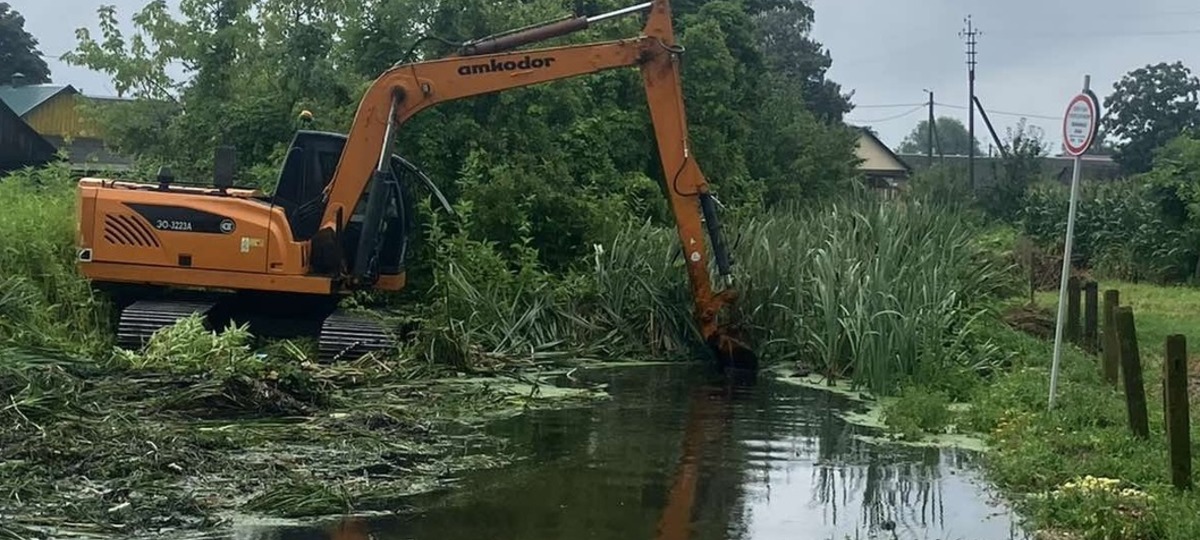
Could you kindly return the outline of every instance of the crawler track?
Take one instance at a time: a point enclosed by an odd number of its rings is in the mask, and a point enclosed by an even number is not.
[[[128,350],[141,350],[155,332],[193,314],[202,315],[209,329],[221,327],[232,320],[250,323],[253,334],[280,338],[313,336],[319,332],[318,360],[322,362],[352,361],[372,352],[387,350],[396,347],[396,337],[379,321],[371,317],[340,311],[327,312],[328,316],[322,317],[319,310],[311,311],[311,318],[284,317],[277,313],[249,313],[238,308],[246,308],[244,303],[231,304],[227,302],[190,299],[164,300],[138,300],[121,311],[118,324],[117,345]]]
[[[211,302],[181,302],[144,300],[134,303],[122,311],[118,325],[117,337],[118,346],[131,350],[139,350],[157,330],[171,325],[181,319],[197,313],[207,318],[215,303]]]
[[[326,318],[322,326],[319,344],[319,361],[324,362],[333,362],[356,359],[368,353],[385,350],[395,346],[395,338],[376,320],[341,311],[337,311]]]

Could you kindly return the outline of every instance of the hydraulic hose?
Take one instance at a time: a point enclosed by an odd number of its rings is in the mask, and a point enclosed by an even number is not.
[[[721,236],[721,229],[714,198],[708,193],[701,193],[699,197],[702,211],[720,274],[728,278],[731,274],[731,261],[730,256]]]

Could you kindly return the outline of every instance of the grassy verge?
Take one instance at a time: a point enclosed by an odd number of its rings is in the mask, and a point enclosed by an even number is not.
[[[948,426],[980,435],[987,442],[986,467],[989,478],[1007,493],[1032,528],[1049,538],[1102,540],[1133,539],[1192,539],[1200,537],[1200,495],[1175,492],[1170,483],[1162,409],[1161,370],[1165,337],[1177,333],[1188,334],[1200,326],[1200,313],[1192,310],[1200,300],[1200,290],[1109,282],[1102,287],[1120,289],[1123,304],[1134,307],[1150,409],[1151,439],[1143,442],[1130,436],[1122,391],[1103,382],[1098,358],[1070,345],[1064,348],[1059,397],[1055,411],[1047,411],[1056,294],[1037,293],[1035,309],[1017,301],[994,309],[987,339],[1008,356],[1007,368],[990,376],[986,384],[976,386],[965,408],[950,413],[945,397],[929,387],[912,387],[897,399],[887,401],[884,414],[891,429],[907,439],[943,432]],[[1200,441],[1200,425],[1192,424],[1193,441]],[[1193,400],[1193,419],[1200,409]]]
[[[1034,520],[1042,526],[1070,531],[1083,538],[1187,539],[1200,537],[1200,496],[1179,493],[1170,488],[1162,405],[1162,361],[1166,336],[1177,333],[1195,337],[1195,329],[1200,327],[1200,313],[1193,309],[1200,300],[1200,289],[1105,282],[1101,288],[1121,290],[1122,303],[1134,308],[1151,421],[1151,440],[1139,441],[1130,436],[1122,392],[1103,383],[1095,357],[1071,349],[1064,362],[1062,406],[1052,414],[1045,411],[1048,366],[1053,344],[1020,336],[1017,342],[1026,341],[1023,369],[998,381],[979,401],[979,416],[985,420],[980,427],[992,429],[995,446],[991,467],[999,484],[1030,495],[1025,504]],[[1044,293],[1037,296],[1038,304],[1051,311],[1057,306],[1055,293]],[[1192,441],[1200,441],[1200,426],[1193,422]],[[1200,409],[1193,398],[1192,417]],[[1197,356],[1195,347],[1191,352],[1193,367]]]

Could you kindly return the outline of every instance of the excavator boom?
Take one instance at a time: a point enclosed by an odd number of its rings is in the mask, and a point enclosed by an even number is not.
[[[456,56],[395,66],[377,79],[360,102],[348,140],[333,178],[326,190],[326,205],[315,245],[338,246],[337,233],[344,228],[363,192],[372,184],[367,203],[367,215],[357,257],[349,269],[351,282],[373,279],[370,254],[379,223],[372,209],[386,196],[386,172],[380,166],[399,127],[420,112],[440,103],[626,67],[640,67],[660,155],[669,201],[686,262],[694,303],[694,315],[702,335],[724,364],[748,368],[757,368],[755,354],[718,323],[718,314],[735,298],[732,288],[715,294],[709,274],[706,231],[722,275],[730,279],[730,261],[721,238],[714,198],[689,146],[679,61],[683,49],[676,45],[668,0],[657,0],[596,17],[567,19],[465,44]],[[516,47],[585,29],[594,21],[649,10],[645,30],[637,38],[512,52]]]

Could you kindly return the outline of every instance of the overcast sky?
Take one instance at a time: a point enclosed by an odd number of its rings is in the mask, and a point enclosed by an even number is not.
[[[967,81],[963,40],[959,34],[969,13],[979,29],[977,93],[1003,138],[1005,130],[1020,118],[1000,112],[1044,116],[1049,118],[1029,117],[1056,144],[1061,138],[1061,117],[1071,96],[1081,89],[1084,74],[1092,75],[1093,88],[1102,99],[1124,73],[1149,63],[1180,60],[1200,73],[1200,5],[1194,0],[1093,0],[1089,2],[1052,0],[811,0],[817,15],[814,36],[830,50],[834,60],[830,77],[854,93],[853,102],[859,106],[846,120],[853,123],[873,126],[888,145],[895,147],[927,112],[914,106],[927,100],[926,88],[935,92],[937,114],[966,119]],[[95,29],[95,9],[102,4],[115,4],[124,20],[146,0],[8,0],[27,20],[27,29],[40,40],[42,53],[56,56],[74,47],[74,30],[82,25]],[[114,94],[106,76],[72,67],[52,58],[48,60],[56,82],[73,84],[90,94]],[[986,148],[990,140],[980,119],[977,135]]]

